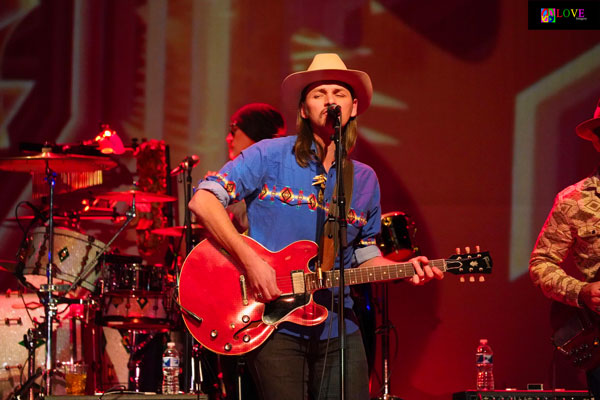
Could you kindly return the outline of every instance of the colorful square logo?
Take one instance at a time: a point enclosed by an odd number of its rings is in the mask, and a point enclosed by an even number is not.
[[[541,11],[541,23],[555,23],[556,21],[555,9],[553,8],[542,8]]]

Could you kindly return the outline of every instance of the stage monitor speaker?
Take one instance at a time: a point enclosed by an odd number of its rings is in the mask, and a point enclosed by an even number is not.
[[[560,391],[538,390],[526,390],[522,391],[512,390],[500,390],[496,391],[469,391],[454,393],[452,399],[453,400],[594,400],[593,396],[590,395],[588,391]]]

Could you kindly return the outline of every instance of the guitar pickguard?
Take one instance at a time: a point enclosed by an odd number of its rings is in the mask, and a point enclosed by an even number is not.
[[[305,306],[310,302],[311,296],[307,293],[301,293],[303,294],[288,295],[282,296],[273,301],[266,304],[265,305],[264,311],[262,319],[265,324],[271,325],[275,325],[297,308]]]

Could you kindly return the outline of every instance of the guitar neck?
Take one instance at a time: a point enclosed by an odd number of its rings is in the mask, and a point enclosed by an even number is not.
[[[373,282],[389,281],[398,279],[409,278],[416,274],[413,264],[410,262],[379,266],[375,266],[355,268],[349,268],[345,270],[345,285],[350,285]],[[340,274],[339,270],[323,272],[324,281],[322,286],[318,286],[316,273],[312,273],[305,276],[307,289],[328,288],[339,285]],[[444,272],[446,271],[446,259],[429,260],[429,265],[433,267],[437,267]]]

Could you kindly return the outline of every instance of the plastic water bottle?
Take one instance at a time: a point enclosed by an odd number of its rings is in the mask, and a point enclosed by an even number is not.
[[[488,339],[481,339],[476,351],[476,357],[477,377],[476,386],[477,390],[483,391],[494,390],[493,361],[493,352],[491,348],[488,344]]]
[[[179,390],[179,355],[175,347],[175,342],[169,342],[165,351],[162,357],[162,375],[163,373],[162,390],[162,394],[178,394]]]

